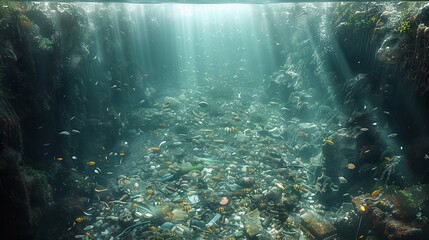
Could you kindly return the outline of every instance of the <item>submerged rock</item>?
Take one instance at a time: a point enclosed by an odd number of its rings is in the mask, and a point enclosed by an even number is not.
[[[424,239],[429,233],[428,207],[429,205],[429,185],[417,185],[403,189],[395,186],[391,186],[374,191],[372,194],[366,194],[353,198],[353,202],[356,208],[362,215],[366,222],[371,225],[369,229],[375,229],[378,233],[386,239]]]

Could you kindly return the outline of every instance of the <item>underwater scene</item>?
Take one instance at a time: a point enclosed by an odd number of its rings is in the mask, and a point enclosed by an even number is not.
[[[139,239],[290,240],[294,239],[337,240],[429,239],[429,2],[340,2],[229,4],[36,2],[20,2],[0,0],[0,239],[79,239],[122,240]]]

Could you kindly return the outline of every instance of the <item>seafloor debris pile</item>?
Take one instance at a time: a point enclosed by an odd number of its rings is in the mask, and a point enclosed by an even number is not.
[[[362,121],[358,128],[341,128],[330,135],[324,135],[328,125],[318,122],[305,122],[293,117],[294,106],[281,105],[273,100],[264,103],[257,97],[264,94],[258,89],[234,89],[234,93],[221,97],[206,97],[203,87],[197,90],[169,90],[165,94],[178,97],[161,97],[151,106],[132,113],[134,119],[145,118],[141,122],[133,120],[132,138],[119,144],[114,150],[100,148],[98,164],[87,168],[96,172],[88,180],[97,183],[88,188],[92,196],[84,210],[78,211],[69,233],[77,238],[115,239],[296,239],[308,237],[314,239],[375,237],[384,235],[394,239],[425,234],[427,227],[425,214],[428,195],[424,185],[417,185],[407,190],[387,186],[403,172],[404,158],[389,151],[383,153],[379,150],[380,144],[371,144],[370,136],[378,130],[377,125],[370,121]],[[414,209],[404,217],[397,211],[406,211],[410,207]],[[103,169],[103,165],[116,167],[111,171]],[[410,199],[418,191],[420,198]]]
[[[113,238],[171,239],[194,238],[206,239],[275,238],[297,239],[304,234],[300,229],[300,214],[314,214],[324,206],[316,204],[315,173],[320,170],[320,155],[313,158],[307,141],[316,141],[314,132],[322,133],[316,124],[299,123],[297,119],[291,120],[289,127],[283,125],[286,108],[273,101],[263,104],[258,99],[261,90],[242,91],[227,99],[205,99],[203,93],[190,92],[174,93],[179,98],[165,97],[152,107],[139,110],[146,119],[155,116],[158,126],[152,123],[149,128],[146,120],[139,126],[133,122],[135,137],[119,146],[117,152],[101,149],[99,162],[108,161],[116,167],[109,177],[118,174],[115,180],[93,189],[94,194],[89,207],[85,209],[82,217],[87,220],[78,223],[71,229],[78,237]],[[88,166],[102,171],[92,177],[96,180],[104,174],[102,166]],[[296,146],[288,146],[293,142],[285,138],[296,138]],[[259,121],[254,121],[255,115],[259,115]],[[306,228],[313,229],[310,223]],[[336,229],[330,224],[326,223],[332,229]],[[320,144],[326,144],[321,139]]]

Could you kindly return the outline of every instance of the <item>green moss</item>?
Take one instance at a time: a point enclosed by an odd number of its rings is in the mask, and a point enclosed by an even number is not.
[[[363,29],[373,28],[378,20],[378,18],[374,16],[368,16],[358,15],[354,13],[350,13],[350,14],[346,22],[347,26],[348,25],[354,26],[358,28]]]
[[[405,20],[404,22],[403,20],[397,30],[398,32],[402,34],[406,34],[410,32],[410,24],[409,20]]]
[[[9,17],[12,12],[13,7],[14,5],[8,0],[0,0],[0,19],[3,19]]]
[[[34,169],[30,167],[26,167],[25,170],[26,173],[30,176],[32,176],[37,179],[46,187],[49,185],[48,179],[45,173],[41,171]]]
[[[53,51],[53,45],[52,41],[48,38],[42,38],[42,40],[40,42],[40,47],[45,50],[50,52]]]

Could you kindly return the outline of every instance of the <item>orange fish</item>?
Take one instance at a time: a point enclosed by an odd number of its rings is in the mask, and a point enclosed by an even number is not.
[[[148,148],[148,151],[158,151],[162,150],[158,147],[152,147]]]
[[[91,166],[92,166],[96,164],[96,162],[92,161],[87,162],[87,164]]]
[[[328,139],[324,140],[324,142],[330,145],[334,145],[334,142],[332,140]]]
[[[308,134],[302,131],[300,131],[300,133],[299,131],[297,135],[301,137],[306,137]]]
[[[353,163],[347,163],[345,166],[347,169],[352,170],[356,168],[356,165]]]
[[[62,161],[65,160],[61,157],[57,157],[56,160],[58,161]]]
[[[372,195],[373,197],[378,195],[379,194],[381,190],[379,189],[375,190],[371,193],[371,197]]]
[[[122,152],[118,154],[120,155],[118,156],[124,157],[126,154],[124,152]]]

